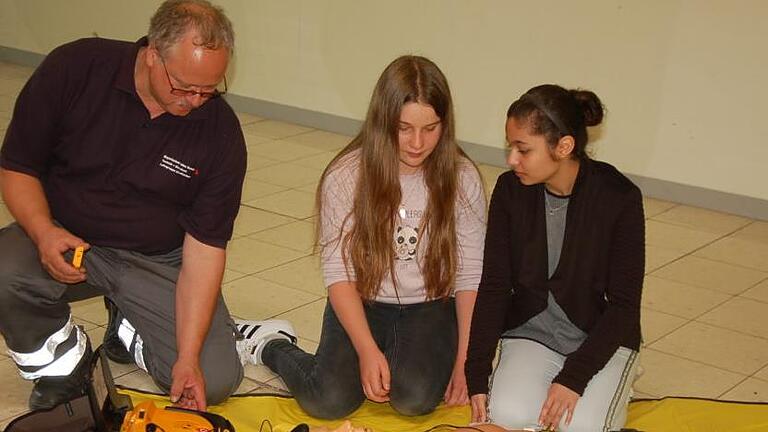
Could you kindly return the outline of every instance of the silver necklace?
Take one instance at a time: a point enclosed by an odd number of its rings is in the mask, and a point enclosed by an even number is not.
[[[570,200],[566,200],[564,203],[557,207],[553,208],[550,202],[549,197],[549,193],[548,194],[545,190],[545,204],[547,209],[550,216],[552,216],[558,211],[564,208],[568,205],[569,201]]]
[[[401,220],[406,218],[407,212],[406,208],[405,208],[404,204],[414,190],[415,190],[416,186],[421,179],[421,177],[414,179],[407,192],[403,190],[401,181],[401,200],[398,211],[398,215],[400,216]]]

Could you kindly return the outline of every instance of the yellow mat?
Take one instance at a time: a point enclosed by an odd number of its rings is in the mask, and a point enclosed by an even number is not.
[[[649,400],[635,401],[630,404],[627,427],[646,432],[768,432],[768,404],[724,402],[697,399],[675,398],[666,398],[659,400]],[[306,423],[312,426],[337,427],[341,421],[324,421],[312,418],[303,413],[293,398],[265,395],[233,396],[223,405],[211,407],[210,411],[225,417],[232,423],[237,432],[290,432],[297,424]],[[468,407],[448,408],[441,406],[432,414],[418,417],[405,417],[397,415],[387,404],[378,404],[367,401],[349,418],[355,426],[366,426],[377,432],[425,431],[442,424],[467,425],[470,416]],[[168,396],[160,396],[124,389],[123,393],[130,395],[135,405],[144,400],[152,400],[159,406],[168,404]],[[434,431],[448,431],[453,428],[439,428]],[[264,420],[269,420],[272,426],[262,425]]]

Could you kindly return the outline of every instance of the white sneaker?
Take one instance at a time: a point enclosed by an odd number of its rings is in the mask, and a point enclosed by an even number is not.
[[[297,343],[296,333],[289,321],[283,320],[273,320],[255,321],[234,319],[236,327],[242,338],[236,341],[236,346],[242,365],[250,364],[262,365],[261,353],[268,342],[277,339],[283,339],[295,344]]]

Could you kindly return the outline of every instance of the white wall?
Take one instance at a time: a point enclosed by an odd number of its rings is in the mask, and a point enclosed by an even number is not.
[[[439,64],[450,81],[457,107],[459,139],[493,147],[502,147],[504,114],[509,103],[531,86],[546,82],[593,89],[610,109],[605,124],[597,132],[596,155],[633,174],[768,200],[768,171],[761,166],[768,158],[767,134],[762,124],[768,115],[768,88],[764,81],[768,73],[768,2],[761,0],[537,1],[485,0],[219,0],[235,23],[238,44],[231,82],[232,93],[360,120],[364,116],[371,89],[384,66],[400,53],[415,53],[429,56]],[[0,45],[42,53],[63,42],[95,32],[104,37],[135,39],[144,33],[149,17],[159,1],[71,0],[0,0]]]

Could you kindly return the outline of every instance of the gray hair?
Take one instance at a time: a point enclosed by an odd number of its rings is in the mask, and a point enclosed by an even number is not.
[[[149,43],[153,45],[161,55],[165,55],[171,47],[177,43],[190,31],[196,32],[198,37],[195,41],[196,45],[209,49],[228,48],[230,55],[234,48],[234,33],[231,22],[226,16],[221,8],[213,5],[208,0],[165,0],[151,18],[148,34]]]

